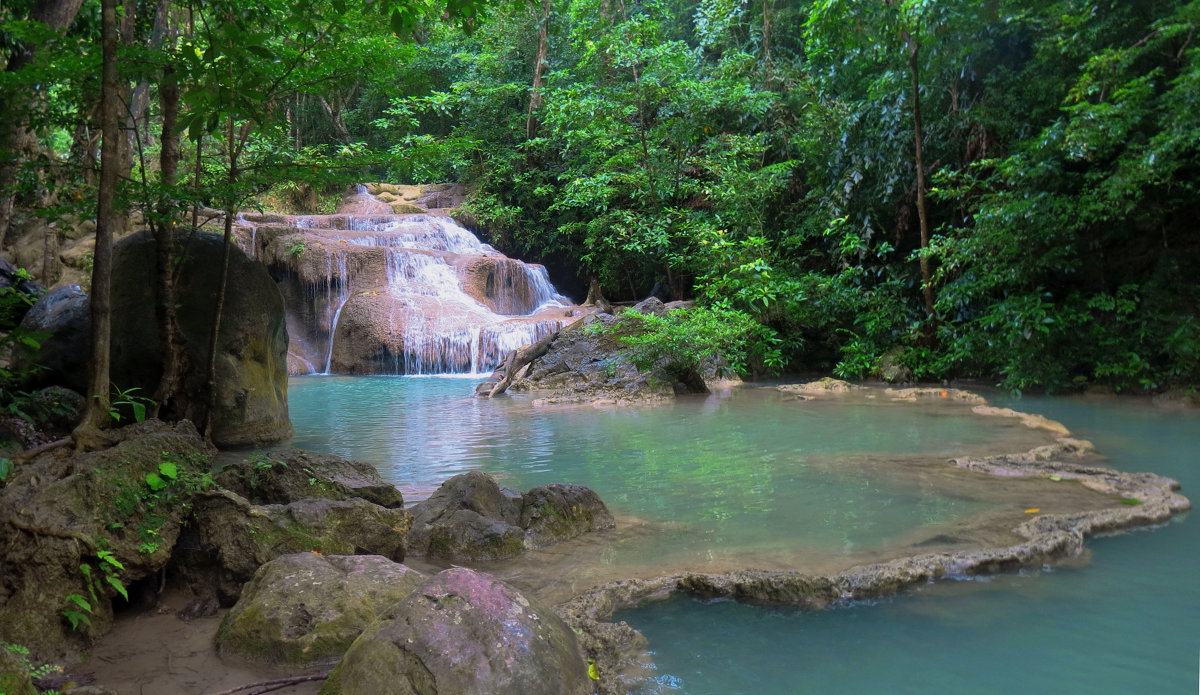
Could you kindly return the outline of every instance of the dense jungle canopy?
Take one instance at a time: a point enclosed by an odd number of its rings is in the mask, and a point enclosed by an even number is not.
[[[50,250],[66,219],[94,219],[103,233],[119,232],[134,212],[163,236],[188,229],[195,204],[234,211],[279,201],[321,212],[353,181],[464,182],[470,194],[460,217],[506,254],[546,263],[559,283],[580,298],[594,277],[610,299],[637,299],[650,293],[699,303],[655,327],[651,337],[674,351],[724,346],[751,372],[816,369],[864,378],[888,363],[906,366],[918,380],[979,376],[1013,389],[1065,389],[1097,384],[1140,391],[1200,382],[1200,190],[1200,0],[536,0],[525,2],[470,0],[259,0],[5,0],[0,18],[0,251],[31,224],[42,223]]]

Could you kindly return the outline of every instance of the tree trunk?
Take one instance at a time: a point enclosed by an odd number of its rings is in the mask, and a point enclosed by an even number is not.
[[[594,275],[590,279],[588,293],[584,303],[585,306],[594,306],[604,313],[612,313],[612,305],[604,298],[598,279]]]
[[[535,63],[526,124],[527,138],[531,139],[535,137],[538,126],[536,112],[542,101],[543,76],[548,52],[548,23],[551,7],[551,0],[543,0],[542,11],[537,30],[538,45]]]
[[[28,126],[28,115],[41,107],[43,99],[41,92],[26,89],[19,85],[8,93],[9,103],[1,105],[6,113],[0,120],[0,152],[7,153],[7,157],[0,158],[0,248],[2,248],[13,217],[16,194],[16,184],[19,171],[37,144],[36,136]],[[82,4],[82,0],[40,0],[29,15],[30,20],[39,22],[63,32],[73,22]],[[36,47],[19,41],[11,50],[5,68],[6,72],[17,72],[31,63],[35,57]]]
[[[175,224],[178,213],[173,200],[166,196],[175,186],[180,155],[179,134],[176,130],[179,101],[179,90],[172,65],[168,65],[164,70],[160,87],[160,102],[162,115],[160,168],[163,196],[159,201],[155,226],[157,286],[156,317],[158,321],[163,353],[163,373],[154,397],[153,416],[174,420],[178,414],[173,405],[174,396],[182,379],[182,364],[183,346],[176,313],[176,285],[174,255]]]
[[[919,221],[921,254],[920,259],[920,269],[922,280],[922,290],[927,317],[932,317],[934,313],[934,300],[929,259],[926,253],[929,245],[930,238],[925,195],[925,169],[923,157],[923,128],[920,104],[919,55],[920,45],[907,31],[904,36],[909,49],[909,61],[912,86],[912,95],[914,126],[915,160],[917,184],[916,201]]]
[[[116,0],[102,0],[102,143],[96,232],[91,289],[89,295],[92,330],[92,355],[89,374],[88,403],[82,422],[73,433],[77,451],[101,447],[107,442],[100,429],[109,422],[110,340],[111,313],[110,294],[113,225],[117,217],[115,202],[120,163],[119,149],[121,116],[120,84],[117,72],[117,41]]]
[[[488,398],[504,393],[508,388],[517,374],[521,369],[546,353],[554,339],[558,336],[559,332],[555,331],[536,342],[513,351],[505,361],[504,373],[500,381],[494,384],[487,394]]]

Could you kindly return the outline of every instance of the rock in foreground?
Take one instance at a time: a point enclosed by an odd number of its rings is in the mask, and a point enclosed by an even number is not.
[[[523,495],[498,485],[492,477],[478,470],[449,478],[431,497],[413,507],[413,526],[409,534],[409,547],[412,552],[453,562],[492,561],[515,557],[528,548],[542,547],[566,540],[586,532],[614,528],[614,518],[595,492],[585,487],[562,484],[552,484],[531,489]]]
[[[464,568],[453,568],[436,575],[397,606],[394,619],[376,624],[357,639],[321,689],[322,695],[583,695],[593,693],[584,660],[573,632],[553,611],[495,579]]]
[[[262,566],[244,589],[240,600],[225,618],[217,635],[217,647],[222,652],[253,660],[298,665],[312,665],[336,662],[368,625],[385,616],[427,578],[421,573],[377,555],[324,556],[313,553],[298,553],[279,557]]]

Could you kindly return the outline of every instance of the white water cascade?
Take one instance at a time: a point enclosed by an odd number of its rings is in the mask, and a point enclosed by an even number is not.
[[[308,216],[244,215],[239,238],[257,257],[269,259],[289,308],[289,367],[293,373],[315,372],[321,366],[324,373],[481,374],[497,368],[511,351],[541,338],[575,319],[577,307],[553,288],[544,267],[508,258],[448,217],[425,214],[345,214]],[[358,211],[379,202],[362,189],[350,199]]]

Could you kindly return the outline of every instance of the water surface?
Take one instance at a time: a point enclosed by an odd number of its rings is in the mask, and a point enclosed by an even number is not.
[[[765,610],[733,603],[675,598],[617,615],[647,635],[653,650],[658,679],[644,690],[649,693],[788,695],[799,693],[857,694],[955,692],[1003,695],[1025,692],[1086,695],[1196,692],[1200,631],[1200,534],[1193,520],[1178,518],[1165,526],[1090,541],[1090,564],[963,581],[931,584],[876,604],[859,604],[818,613]],[[1118,470],[1148,470],[1180,480],[1185,494],[1200,487],[1200,413],[1158,411],[1141,402],[1097,402],[1028,398],[1003,405],[1043,414],[1066,424],[1076,435],[1092,440]]]
[[[1058,486],[1039,480],[1003,480],[946,466],[949,456],[1020,451],[1050,441],[1049,434],[1020,425],[1015,419],[981,417],[957,403],[899,404],[878,391],[823,401],[800,401],[770,388],[745,389],[642,408],[535,407],[527,396],[487,400],[471,399],[474,379],[393,377],[296,377],[290,383],[290,408],[298,446],[371,462],[410,499],[420,499],[451,475],[479,468],[518,490],[558,481],[591,486],[619,518],[618,529],[528,554],[516,561],[480,566],[550,600],[562,600],[592,584],[624,577],[660,575],[685,569],[716,572],[747,567],[832,572],[858,564],[923,552],[1009,544],[1017,540],[1010,530],[1031,506],[1050,512],[1091,508],[1109,501],[1072,483]]]

